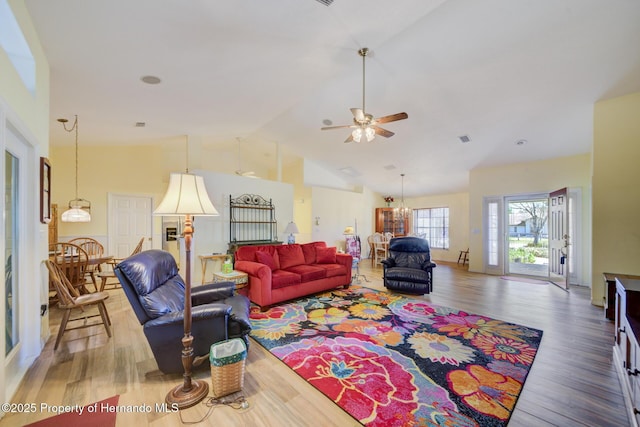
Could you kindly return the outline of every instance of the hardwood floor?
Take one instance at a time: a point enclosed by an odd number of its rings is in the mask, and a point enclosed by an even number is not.
[[[604,317],[603,309],[590,305],[590,289],[575,286],[569,293],[551,284],[524,283],[469,272],[455,264],[440,263],[434,272],[434,291],[423,298],[435,303],[544,330],[541,346],[509,424],[513,426],[629,426],[620,386],[612,361],[614,325]],[[42,354],[30,369],[12,402],[57,405],[86,405],[120,393],[119,405],[149,405],[154,409],[170,389],[183,381],[180,375],[162,375],[158,370],[142,331],[121,289],[111,290],[107,305],[113,324],[113,337],[108,339],[102,325],[65,334],[58,350],[52,351],[60,315],[58,309],[51,308],[52,335]],[[225,406],[216,406],[201,425],[224,426],[358,426],[357,422],[253,341],[248,355],[244,393],[251,407],[238,410]],[[178,413],[152,412],[118,414],[117,426],[175,426],[181,422]],[[55,415],[38,411],[30,414],[7,414],[0,422],[0,426],[18,426]],[[366,259],[360,270],[370,281],[359,284],[382,290],[382,268],[372,268]],[[196,421],[208,413],[204,404],[181,412],[184,421]],[[210,382],[209,368],[197,372],[195,376]]]

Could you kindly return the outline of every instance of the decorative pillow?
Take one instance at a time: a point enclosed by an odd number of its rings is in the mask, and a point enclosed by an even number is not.
[[[273,256],[270,254],[266,252],[261,251],[257,251],[255,254],[257,262],[264,264],[270,268],[273,271],[278,269],[277,266],[276,262]]]
[[[276,246],[276,250],[278,254],[280,266],[281,269],[286,269],[293,266],[305,264],[305,260],[301,246],[298,244],[290,244],[286,245]]]
[[[336,263],[336,247],[329,247],[325,248],[318,247],[316,248],[317,264],[332,264]]]

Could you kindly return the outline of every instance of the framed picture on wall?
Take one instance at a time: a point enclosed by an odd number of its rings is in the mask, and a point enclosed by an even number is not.
[[[40,159],[40,222],[47,224],[51,221],[51,165],[48,159],[42,156]]]

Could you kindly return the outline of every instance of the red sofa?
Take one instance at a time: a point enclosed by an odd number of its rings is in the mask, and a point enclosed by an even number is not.
[[[325,242],[313,242],[304,244],[249,246],[240,247],[235,253],[235,270],[242,271],[248,274],[249,278],[248,295],[251,301],[265,309],[274,304],[342,286],[348,287],[351,283],[352,269],[352,255],[336,253],[336,247],[327,247]]]

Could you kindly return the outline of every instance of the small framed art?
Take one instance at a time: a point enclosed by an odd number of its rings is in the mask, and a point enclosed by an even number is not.
[[[40,219],[41,223],[48,224],[51,220],[51,165],[48,159],[42,156],[40,159]]]

